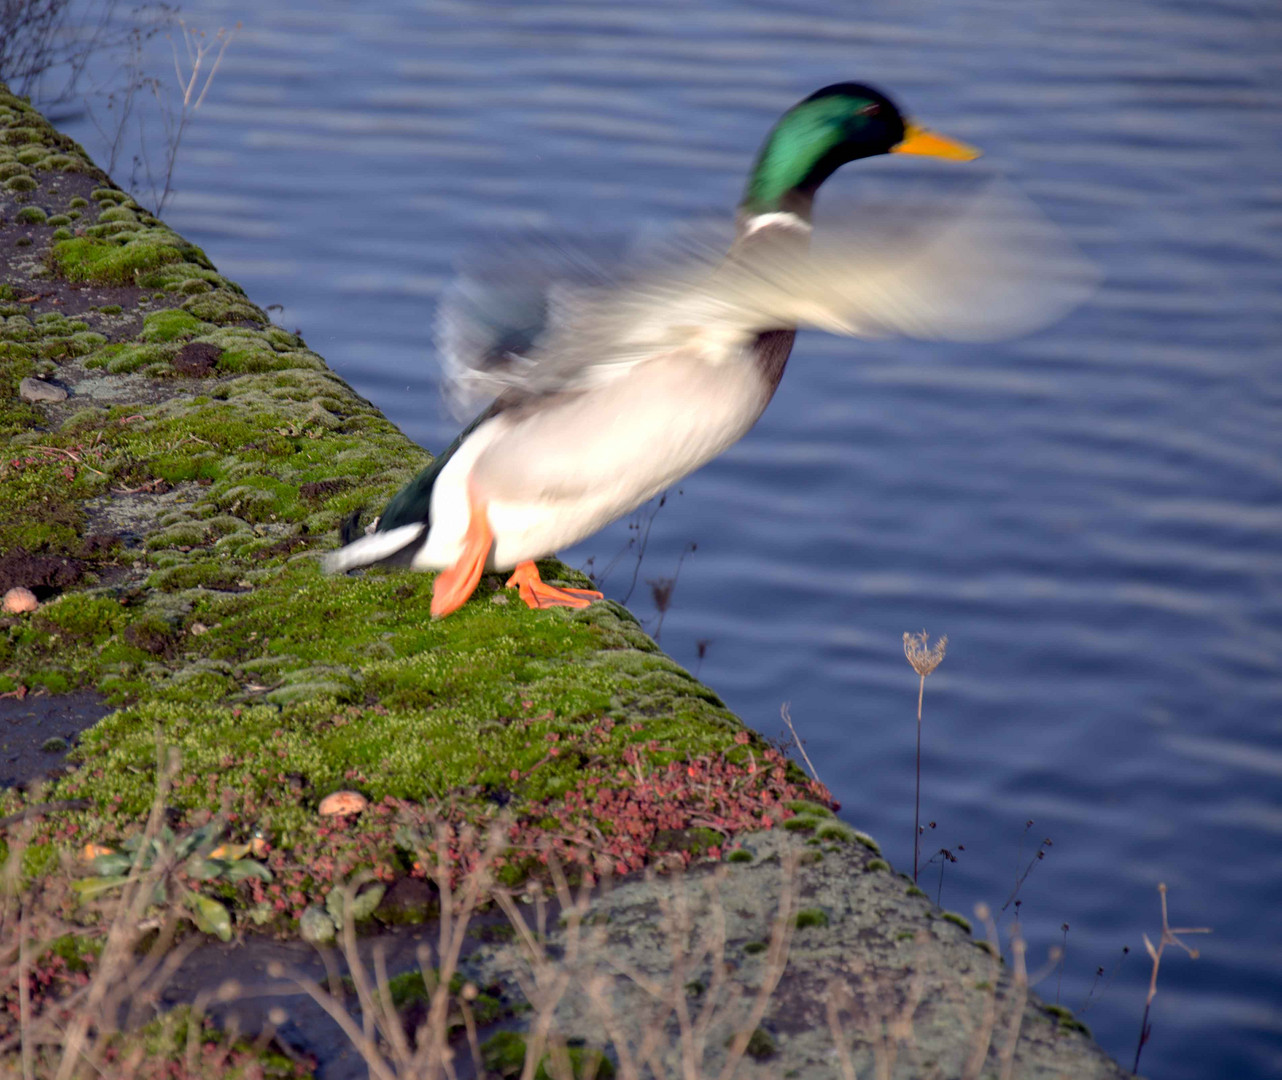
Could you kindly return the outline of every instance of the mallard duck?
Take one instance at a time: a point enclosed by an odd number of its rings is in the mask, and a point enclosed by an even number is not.
[[[445,616],[466,603],[485,570],[513,571],[507,582],[531,608],[587,606],[602,593],[544,584],[533,561],[581,541],[729,448],[752,427],[778,388],[799,324],[849,335],[984,338],[989,321],[1001,323],[998,335],[1024,319],[1028,305],[1008,305],[1005,314],[973,290],[973,277],[985,273],[973,234],[953,229],[948,242],[919,245],[900,257],[878,258],[837,245],[824,253],[810,243],[812,202],[819,186],[844,163],[884,154],[914,154],[968,161],[979,152],[910,123],[884,93],[855,82],[825,87],[788,110],[770,131],[750,173],[729,250],[714,254],[690,244],[655,267],[619,280],[576,258],[560,258],[559,275],[540,254],[485,299],[467,288],[446,301],[437,320],[451,384],[492,400],[449,447],[390,501],[371,532],[352,538],[324,561],[331,573],[377,563],[438,571],[431,606],[433,616]],[[527,279],[546,279],[539,298],[532,302]],[[494,317],[494,296],[510,308]]]

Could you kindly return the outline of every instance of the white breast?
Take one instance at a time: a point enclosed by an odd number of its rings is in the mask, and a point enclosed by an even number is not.
[[[769,396],[749,356],[711,365],[681,351],[638,365],[622,378],[590,391],[541,402],[537,408],[508,410],[477,429],[443,469],[432,494],[432,530],[415,567],[442,569],[458,559],[467,525],[468,487],[486,504],[495,541],[490,568],[507,569],[524,560],[540,558],[577,543],[727,449],[753,425]]]

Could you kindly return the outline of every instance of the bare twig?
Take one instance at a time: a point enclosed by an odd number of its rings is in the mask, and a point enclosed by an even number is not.
[[[790,713],[790,703],[786,702],[781,705],[781,716],[792,735],[793,740],[804,760],[806,765],[814,780],[822,783],[813,764],[807,754],[804,745],[793,724]]]
[[[1170,928],[1168,919],[1167,898],[1167,885],[1159,882],[1158,889],[1161,898],[1162,918],[1162,927],[1158,945],[1154,947],[1147,934],[1143,935],[1146,949],[1152,960],[1152,972],[1132,1072],[1137,1074],[1141,1053],[1151,1035],[1152,1028],[1149,1022],[1150,1009],[1157,990],[1157,982],[1161,958],[1165,949],[1169,945],[1183,949],[1192,960],[1198,958],[1200,952],[1179,939],[1178,934],[1209,933],[1213,931],[1207,927],[1185,928]]]

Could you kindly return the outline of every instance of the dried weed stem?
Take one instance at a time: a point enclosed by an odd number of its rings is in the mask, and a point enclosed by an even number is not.
[[[940,637],[933,647],[928,644],[929,634],[924,629],[917,634],[903,633],[904,653],[910,665],[919,676],[919,696],[917,706],[916,769],[913,858],[913,882],[917,883],[921,833],[920,822],[921,757],[922,713],[925,680],[944,659],[948,640],[946,635]]]

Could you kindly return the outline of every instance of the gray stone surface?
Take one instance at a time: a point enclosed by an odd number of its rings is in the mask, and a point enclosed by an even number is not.
[[[22,399],[30,403],[51,402],[60,402],[66,400],[68,393],[64,388],[48,381],[32,377],[28,377],[21,380],[19,386],[19,392]]]
[[[1069,1016],[1058,1016],[1021,988],[1009,940],[1004,962],[860,844],[846,841],[807,843],[806,837],[779,831],[744,837],[752,862],[703,866],[686,874],[625,883],[593,901],[577,945],[564,917],[547,931],[545,956],[554,957],[537,974],[520,942],[482,948],[467,964],[482,985],[495,981],[539,1007],[539,994],[556,990],[559,975],[568,975],[556,1012],[555,1031],[642,1057],[649,1038],[654,1075],[720,1076],[736,1031],[760,1031],[736,1075],[742,1077],[830,1078],[882,1076],[916,1080],[1009,1076],[1031,1080],[1113,1080],[1127,1075]],[[766,945],[781,911],[791,929],[786,955]]]

